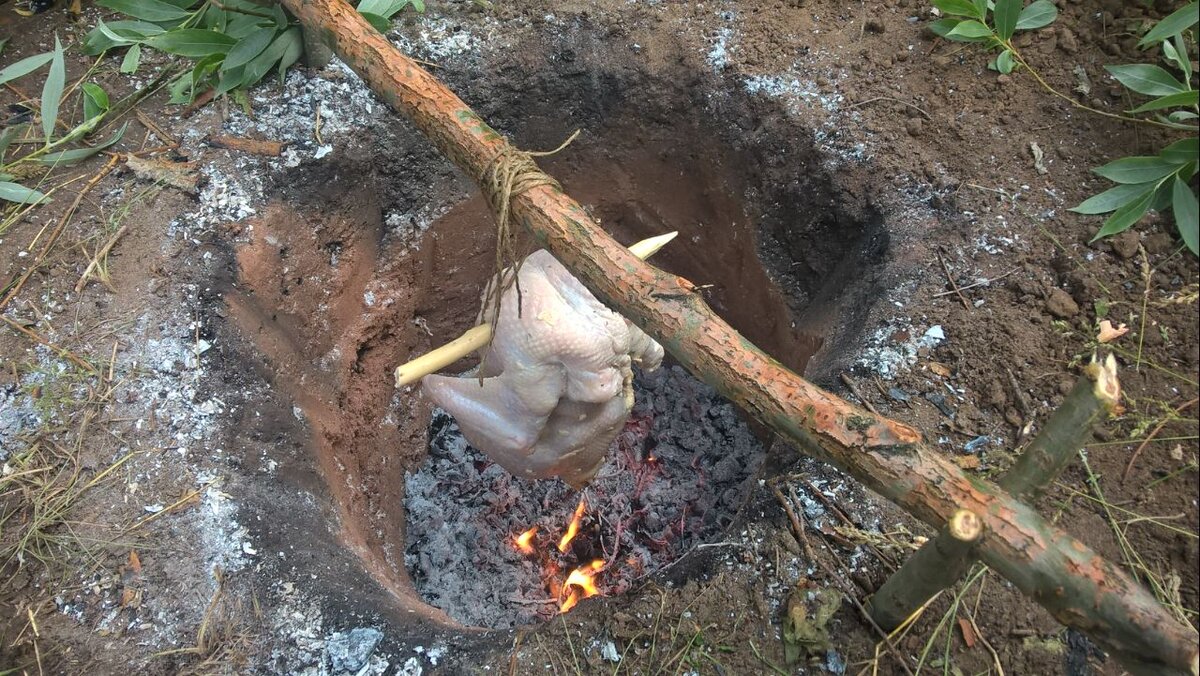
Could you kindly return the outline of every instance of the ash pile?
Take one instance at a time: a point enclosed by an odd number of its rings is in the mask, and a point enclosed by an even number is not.
[[[406,476],[405,504],[407,531],[405,565],[421,598],[464,625],[503,629],[549,620],[585,597],[618,595],[728,527],[758,476],[766,452],[731,403],[676,365],[654,371],[635,375],[636,402],[627,424],[609,449],[607,462],[589,487],[578,492],[559,480],[531,481],[516,478],[467,444],[452,417],[437,409],[431,423],[429,456],[416,471]]]

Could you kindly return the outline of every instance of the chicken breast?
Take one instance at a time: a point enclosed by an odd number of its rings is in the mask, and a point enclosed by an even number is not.
[[[467,441],[513,474],[528,478],[561,477],[576,488],[587,484],[602,466],[609,445],[622,428],[633,405],[632,367],[635,362],[648,371],[660,367],[664,349],[631,323],[602,304],[548,252],[540,249],[525,259],[519,271],[520,311],[516,284],[504,293],[491,345],[484,350],[481,377],[426,376],[421,382],[426,393],[439,405],[455,417]],[[491,317],[491,308],[485,308],[480,317]]]

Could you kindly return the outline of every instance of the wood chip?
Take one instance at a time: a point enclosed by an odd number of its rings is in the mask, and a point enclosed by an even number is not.
[[[981,463],[981,462],[978,456],[970,455],[963,455],[954,457],[955,462],[961,469],[971,470],[978,469]]]
[[[244,152],[251,154],[267,156],[279,156],[282,152],[284,144],[277,141],[255,139],[240,137],[214,135],[207,138],[208,143],[215,147]]]
[[[943,377],[949,377],[952,372],[949,366],[935,361],[928,362],[928,368],[934,373]]]
[[[969,620],[965,618],[958,618],[958,624],[963,637],[964,642],[968,648],[973,648],[976,643],[976,636]]]
[[[129,568],[136,573],[140,573],[142,569],[142,565],[139,556],[135,550],[131,550],[129,556]]]
[[[164,184],[192,194],[197,193],[200,177],[191,162],[171,162],[167,160],[156,158],[141,158],[130,154],[126,159],[126,166],[142,179]]]
[[[175,137],[164,129],[145,113],[140,109],[135,109],[135,115],[141,124],[149,130],[165,144],[171,146],[178,146],[179,142]]]

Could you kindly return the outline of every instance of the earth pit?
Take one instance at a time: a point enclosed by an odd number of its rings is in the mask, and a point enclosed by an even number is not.
[[[432,630],[507,629],[551,618],[592,590],[564,583],[572,570],[591,570],[599,597],[619,595],[713,539],[734,523],[761,478],[770,436],[670,359],[657,373],[638,375],[638,402],[598,479],[580,494],[557,482],[523,483],[466,445],[452,419],[433,408],[416,387],[393,390],[393,367],[455,337],[474,323],[481,290],[494,265],[494,223],[479,193],[401,119],[367,128],[352,149],[330,161],[300,166],[277,178],[274,201],[258,218],[235,226],[245,243],[238,248],[224,301],[244,340],[250,365],[290,399],[305,443],[290,446],[285,482],[328,497],[320,509],[299,510],[281,519],[308,536],[313,555],[296,570],[323,570],[340,602],[385,618],[398,636],[420,637]],[[777,104],[712,75],[634,66],[585,29],[566,41],[496,59],[487,83],[451,83],[494,126],[524,149],[553,149],[576,128],[584,131],[572,145],[539,163],[618,240],[627,243],[675,229],[681,235],[652,262],[703,287],[707,303],[749,339],[790,367],[820,381],[845,359],[880,287],[890,240],[861,175],[836,173],[814,145],[812,131],[798,128]],[[557,541],[578,509],[579,535],[559,553]],[[513,538],[536,526],[531,555]],[[544,63],[524,63],[530,53],[548,55]],[[474,365],[466,359],[447,372],[462,372]],[[267,515],[282,505],[262,503]]]

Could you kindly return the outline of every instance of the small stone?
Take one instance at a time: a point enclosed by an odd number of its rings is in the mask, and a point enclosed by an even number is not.
[[[886,32],[886,25],[881,21],[877,19],[868,19],[864,25],[865,30],[870,33],[879,34]]]
[[[1061,319],[1068,319],[1079,313],[1079,306],[1071,296],[1065,291],[1061,289],[1053,288],[1048,296],[1045,303],[1047,311],[1052,315]]]
[[[1058,46],[1069,54],[1073,54],[1079,50],[1078,41],[1074,33],[1066,27],[1062,27],[1059,31]]]
[[[905,124],[905,127],[908,134],[915,137],[920,136],[923,130],[923,120],[920,118],[909,118]]]
[[[895,62],[903,62],[907,61],[909,57],[909,53],[906,51],[900,51],[894,56]]]
[[[1113,252],[1119,257],[1126,260],[1133,258],[1137,253],[1140,240],[1139,234],[1131,229],[1110,237],[1109,242]]]
[[[356,628],[347,633],[339,632],[332,634],[325,645],[333,670],[354,673],[362,669],[367,663],[371,655],[384,636],[381,632],[372,628]]]
[[[1174,239],[1166,233],[1160,232],[1156,232],[1147,236],[1143,242],[1143,246],[1149,254],[1161,254],[1169,252],[1175,245]]]
[[[996,78],[996,82],[1001,85],[1006,85],[1010,83],[1012,79],[1009,75],[1005,74],[1001,74]]]

